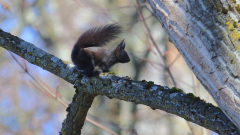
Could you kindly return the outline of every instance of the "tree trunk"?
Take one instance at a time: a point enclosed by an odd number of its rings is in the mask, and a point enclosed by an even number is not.
[[[169,36],[170,41],[174,43],[190,68],[217,103],[222,110],[240,130],[240,101],[239,97],[240,93],[240,59],[239,54],[240,48],[239,19],[240,5],[234,0],[229,0],[225,1],[215,0],[210,1],[208,0],[148,0],[148,2],[151,6],[156,16]]]

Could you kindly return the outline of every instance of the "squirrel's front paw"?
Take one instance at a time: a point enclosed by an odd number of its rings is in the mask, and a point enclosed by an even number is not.
[[[100,74],[100,71],[94,71],[90,72],[85,72],[85,75],[89,77],[91,77],[96,76]]]
[[[98,70],[94,71],[93,72],[94,77],[95,76],[100,74],[100,71],[96,71]]]

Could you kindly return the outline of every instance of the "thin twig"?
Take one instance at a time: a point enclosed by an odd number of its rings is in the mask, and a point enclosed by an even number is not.
[[[158,53],[162,59],[164,66],[170,77],[174,85],[175,87],[176,85],[176,83],[173,77],[173,76],[170,71],[169,68],[166,67],[167,63],[166,65],[166,62],[162,56],[162,54],[155,41],[152,36],[150,31],[147,25],[145,20],[144,19],[142,12],[140,8],[140,4],[138,0],[136,0],[136,1],[138,5],[136,8],[137,8],[139,15],[140,20],[142,20],[141,23],[143,25],[147,32],[149,37],[151,40],[153,44],[157,50]]]
[[[35,88],[52,98],[56,100],[60,103],[65,107],[68,107],[68,104],[71,102],[65,103],[67,102],[63,100],[61,95],[56,92],[54,92],[44,88],[36,78],[30,73],[28,69],[21,64],[16,58],[17,57],[13,56],[11,52],[9,52],[13,58],[24,71],[35,81],[38,85],[42,87],[42,89],[38,87],[31,81],[30,82]],[[96,122],[95,122],[89,118],[87,117],[86,116],[86,120],[93,124],[94,125],[99,127],[114,135],[118,135],[118,134],[106,127]],[[49,87],[45,85],[47,84],[43,83],[47,88],[51,88]],[[60,97],[58,96],[59,94],[60,96]],[[41,80],[40,78],[39,80]]]
[[[169,68],[176,62],[178,58],[180,58],[181,55],[179,53],[174,60],[169,64],[167,68]]]
[[[102,125],[87,117],[86,116],[86,120],[95,125],[101,128],[114,135],[119,135],[117,133],[109,129]]]
[[[186,121],[189,128],[190,128],[191,134],[191,135],[195,135],[193,131],[193,129],[189,121]]]
[[[99,8],[88,6],[85,5],[76,0],[73,0],[75,3],[82,7],[92,9],[90,10],[99,11],[103,11],[101,12],[110,11],[117,10],[127,8],[133,8],[136,6],[124,6],[112,8],[107,8],[109,9],[106,8],[102,9],[104,8]],[[140,6],[146,6],[147,4],[147,2],[143,2],[145,3],[141,3]]]

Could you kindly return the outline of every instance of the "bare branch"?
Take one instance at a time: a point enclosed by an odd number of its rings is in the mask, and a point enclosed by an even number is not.
[[[163,57],[162,53],[156,43],[152,36],[150,31],[143,16],[142,12],[140,8],[140,4],[138,0],[136,0],[136,1],[138,5],[137,10],[138,8],[139,17],[141,21],[141,23],[144,27],[146,29],[148,36],[146,37],[149,37],[151,41],[157,50],[157,51],[160,56],[160,57],[163,61],[165,69],[168,73],[175,87],[176,85],[176,83],[171,72],[167,66],[166,62]]]
[[[239,25],[240,27],[239,5],[236,1],[226,0],[228,1],[218,0],[209,1],[207,0],[186,0],[182,1],[176,0],[147,0],[155,14],[159,22],[161,23],[163,28],[169,36],[169,40],[173,43],[180,53],[189,67],[191,69],[202,84],[211,95],[221,109],[240,130],[240,80],[240,59],[239,55],[240,49],[239,45],[240,43],[240,36]]]
[[[171,89],[157,85],[152,82],[140,81],[134,81],[127,77],[119,77],[106,73],[95,77],[89,78],[83,75],[83,73],[78,71],[73,67],[56,57],[47,53],[31,44],[24,41],[10,34],[0,30],[0,46],[19,55],[31,63],[51,72],[56,75],[75,85],[76,91],[71,106],[67,109],[69,112],[66,119],[63,123],[62,134],[74,132],[72,134],[80,133],[84,121],[88,110],[90,107],[93,100],[96,95],[104,95],[110,98],[115,98],[139,104],[143,104],[155,109],[160,109],[170,113],[175,114],[187,120],[207,128],[220,134],[240,134],[240,132],[228,118],[224,114],[219,108],[215,107],[211,104],[205,102],[196,97],[192,94],[184,94],[181,90],[174,87]]]

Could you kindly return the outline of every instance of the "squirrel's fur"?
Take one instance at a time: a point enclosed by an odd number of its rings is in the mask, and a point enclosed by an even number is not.
[[[125,45],[124,40],[113,50],[112,51],[104,49],[102,46],[106,45],[109,42],[117,37],[117,35],[121,33],[121,28],[119,25],[115,24],[109,24],[111,25],[107,25],[100,27],[96,27],[89,30],[88,30],[81,35],[78,40],[75,44],[72,51],[71,58],[77,69],[82,70],[83,70],[86,75],[90,77],[96,74],[99,74],[99,71],[94,71],[95,66],[99,66],[102,70],[104,72],[109,72],[110,67],[116,63],[126,63],[130,61],[129,57],[125,50],[124,51]]]

